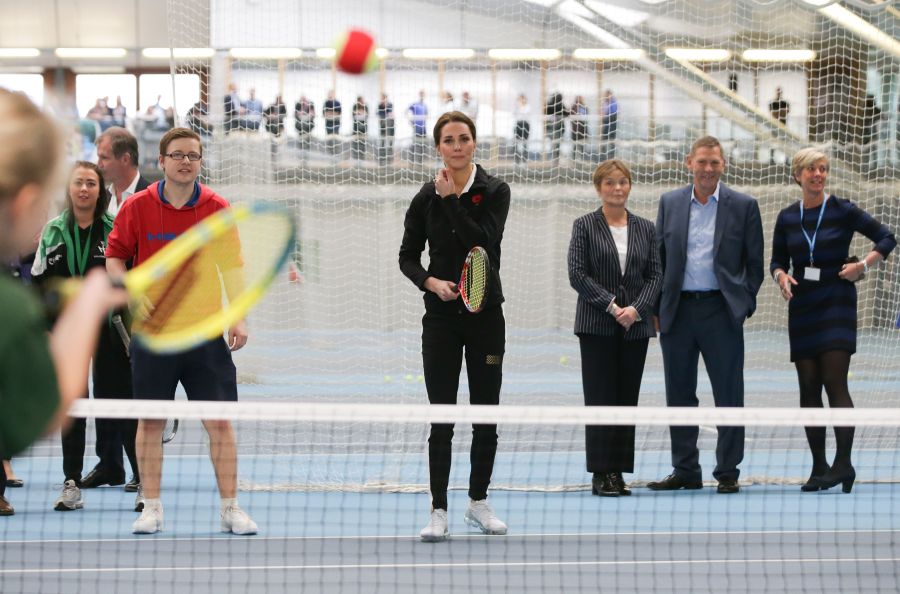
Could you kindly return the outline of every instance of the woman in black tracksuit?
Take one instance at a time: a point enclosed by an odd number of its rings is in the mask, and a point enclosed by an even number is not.
[[[445,165],[433,181],[426,182],[413,199],[405,216],[404,233],[399,255],[400,270],[423,292],[426,312],[423,318],[422,349],[424,373],[429,402],[435,404],[455,404],[463,355],[465,354],[471,404],[498,404],[502,375],[502,362],[505,349],[505,323],[501,305],[504,300],[499,275],[502,237],[510,202],[509,186],[473,163],[476,137],[475,125],[466,114],[454,111],[441,115],[434,128],[435,145]],[[487,534],[506,534],[506,525],[497,518],[486,501],[497,445],[496,425],[477,425],[473,426],[469,493],[470,502],[465,521]],[[429,442],[429,464],[432,505],[431,521],[419,535],[426,541],[441,541],[447,537],[447,491],[451,462],[452,424],[432,424]],[[467,312],[456,287],[467,253],[477,245],[487,251],[491,271],[484,308],[477,315]],[[421,265],[421,257],[427,241],[430,263],[427,270]]]
[[[77,161],[72,171],[67,189],[65,210],[44,227],[32,270],[33,282],[40,287],[52,279],[83,276],[94,267],[105,268],[105,249],[107,237],[112,228],[113,216],[106,212],[111,197],[99,168],[93,162]],[[63,465],[65,480],[62,493],[53,505],[58,512],[79,509],[83,506],[80,491],[81,487],[94,487],[102,484],[119,485],[126,483],[121,451],[124,444],[136,480],[138,475],[134,444],[136,420],[97,419],[97,453],[100,459],[98,466],[82,479],[85,448],[85,419],[76,417],[62,435]],[[123,342],[110,317],[103,325],[93,359],[94,398],[127,398],[131,396],[131,376],[129,359]]]

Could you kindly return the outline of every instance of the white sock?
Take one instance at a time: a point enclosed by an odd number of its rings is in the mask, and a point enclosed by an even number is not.
[[[234,508],[238,508],[237,498],[221,498],[221,507],[222,511],[223,511],[230,507]]]
[[[151,508],[160,509],[162,508],[161,502],[161,498],[144,498],[144,505],[145,509]]]

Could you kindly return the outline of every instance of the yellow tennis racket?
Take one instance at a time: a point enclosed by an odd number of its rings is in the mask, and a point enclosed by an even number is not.
[[[486,299],[490,274],[490,265],[487,253],[482,247],[476,246],[469,251],[465,260],[458,285],[459,294],[467,310],[473,313],[479,313],[484,306]]]
[[[262,297],[293,251],[296,238],[296,223],[291,213],[282,208],[264,203],[234,205],[203,219],[123,277],[122,283],[132,298],[132,338],[148,350],[159,353],[171,353],[185,351],[217,336],[246,316],[249,311]],[[60,291],[63,297],[75,293],[77,286],[66,280]]]

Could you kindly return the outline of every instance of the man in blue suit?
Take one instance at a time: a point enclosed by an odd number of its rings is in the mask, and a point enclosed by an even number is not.
[[[664,273],[656,323],[660,332],[668,406],[699,406],[696,392],[699,354],[703,356],[717,407],[742,407],[744,398],[743,372],[744,358],[743,322],[755,311],[757,294],[764,278],[763,257],[763,234],[759,208],[755,199],[730,189],[719,181],[727,163],[717,138],[707,136],[695,141],[685,163],[694,177],[693,184],[661,195],[656,226],[661,261]],[[674,471],[662,480],[647,484],[651,490],[699,489],[703,486],[697,446],[698,428],[694,426],[672,426],[670,430]],[[714,476],[718,481],[718,493],[735,493],[739,491],[738,478],[744,447],[744,427],[719,427]]]

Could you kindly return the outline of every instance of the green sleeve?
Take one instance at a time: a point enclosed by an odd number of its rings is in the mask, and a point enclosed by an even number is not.
[[[43,434],[60,404],[60,398],[55,369],[50,354],[48,341],[42,318],[32,296],[23,288],[11,285],[11,281],[4,280],[0,289],[0,304],[3,308],[2,321],[5,328],[0,339],[0,454],[7,458],[24,450]]]

